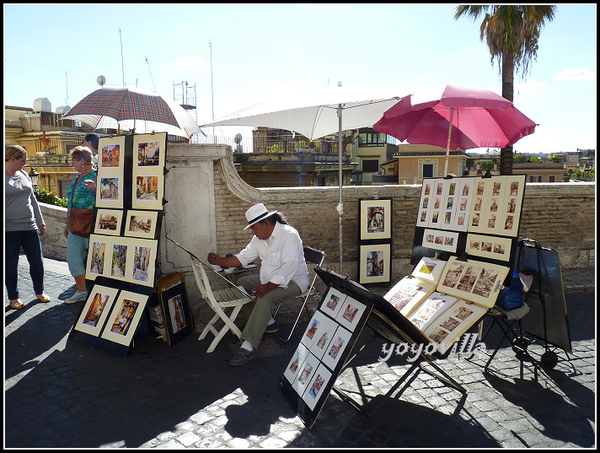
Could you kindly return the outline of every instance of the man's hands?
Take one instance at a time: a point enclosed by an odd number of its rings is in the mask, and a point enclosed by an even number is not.
[[[259,298],[263,296],[270,291],[277,287],[278,285],[271,282],[267,282],[269,283],[259,285],[254,288],[251,292],[251,295],[257,297],[255,298]]]

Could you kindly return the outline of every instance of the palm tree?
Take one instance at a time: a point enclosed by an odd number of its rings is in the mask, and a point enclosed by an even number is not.
[[[491,54],[492,63],[497,60],[502,79],[502,96],[513,103],[515,71],[520,72],[523,79],[530,73],[530,65],[537,57],[538,43],[540,32],[546,20],[551,21],[554,17],[556,6],[552,5],[460,5],[456,8],[455,19],[465,16],[470,16],[475,19],[484,14],[483,21],[480,28],[480,40],[485,39]],[[512,144],[501,150],[500,159],[500,175],[512,174]]]

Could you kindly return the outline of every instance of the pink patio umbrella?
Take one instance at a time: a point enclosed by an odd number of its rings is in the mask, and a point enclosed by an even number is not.
[[[516,142],[523,137],[533,133],[537,124],[524,115],[508,100],[490,90],[464,88],[448,85],[445,88],[430,90],[406,96],[384,113],[383,117],[373,126],[374,130],[388,134],[402,141],[417,144],[428,144],[446,148],[446,158],[444,174],[447,175],[449,151],[459,149],[463,150],[482,147],[503,147]]]

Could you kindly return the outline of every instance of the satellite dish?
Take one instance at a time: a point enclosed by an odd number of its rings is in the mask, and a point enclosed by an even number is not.
[[[106,82],[106,78],[102,75],[101,75],[97,77],[97,82],[100,86],[104,86]]]
[[[236,134],[234,138],[234,142],[237,144],[241,143],[241,142],[243,138],[241,134],[239,133],[237,134]]]

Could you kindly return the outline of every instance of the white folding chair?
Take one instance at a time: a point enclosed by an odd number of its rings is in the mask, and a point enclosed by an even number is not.
[[[277,337],[283,342],[287,342],[291,337],[298,323],[309,298],[313,295],[318,297],[318,293],[314,287],[317,276],[316,272],[307,291],[297,297],[289,299],[292,300],[302,298],[304,299],[303,303],[300,309],[294,324],[287,338],[283,339],[278,334]],[[315,264],[320,267],[325,259],[325,252],[306,246],[304,249],[304,256],[307,263]],[[285,301],[278,306],[273,316],[274,319],[281,306]]]
[[[213,290],[203,263],[191,256],[192,260],[192,268],[196,282],[202,296],[215,313],[215,314],[199,336],[198,340],[204,339],[210,331],[215,337],[207,349],[207,353],[212,353],[220,341],[229,330],[239,338],[241,337],[241,331],[234,323],[242,307],[246,304],[254,300],[243,291],[231,283],[231,286],[218,290]],[[219,331],[215,324],[220,319],[225,323]],[[225,309],[232,308],[231,314],[227,315]]]

